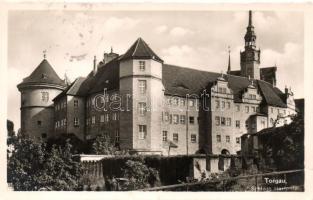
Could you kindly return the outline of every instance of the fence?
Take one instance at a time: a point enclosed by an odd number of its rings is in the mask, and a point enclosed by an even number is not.
[[[292,170],[275,172],[259,174],[248,175],[235,177],[225,178],[213,180],[205,180],[197,182],[188,183],[184,183],[172,185],[150,188],[143,189],[143,191],[304,191],[304,171],[302,168],[297,170]]]

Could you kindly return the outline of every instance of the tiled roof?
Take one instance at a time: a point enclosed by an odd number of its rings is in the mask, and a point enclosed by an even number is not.
[[[49,63],[45,58],[39,65],[28,77],[24,78],[21,84],[19,85],[29,84],[40,83],[53,84],[62,86],[66,86],[63,80],[62,81]]]
[[[186,97],[187,94],[194,94],[198,95],[206,88],[207,88],[213,84],[221,74],[213,72],[203,71],[166,64],[163,64],[163,68],[162,81],[165,88],[165,94]],[[92,71],[81,85],[77,95],[82,96],[103,91],[104,87],[110,90],[119,90],[119,59],[117,58],[99,68],[97,74],[93,77]],[[286,105],[281,97],[282,93],[279,89],[264,81],[260,80],[256,80],[255,83],[260,91],[265,103],[269,105],[281,107],[286,107]],[[251,83],[248,78],[239,76],[229,75],[224,75],[225,78],[234,94],[235,102],[241,102],[241,96],[244,91]]]
[[[260,75],[261,79],[267,82],[271,83],[276,82],[276,75],[277,67],[275,66],[273,67],[260,68]]]
[[[163,62],[163,60],[153,52],[153,51],[148,45],[142,38],[138,38],[135,42],[120,59],[120,60],[135,59],[152,59],[161,62]]]
[[[276,74],[277,68],[275,65],[274,67],[270,67],[260,68],[260,76],[261,80],[263,80],[267,82],[272,84],[272,83],[276,81]],[[241,75],[241,71],[239,70],[232,70],[234,71],[230,71],[231,76],[232,75],[239,76]]]
[[[212,72],[202,71],[165,64],[163,66],[163,82],[165,89],[165,94],[175,95],[184,97],[188,94],[194,94],[199,95],[202,90],[206,88],[208,84],[215,82],[221,74]],[[270,105],[282,107],[286,107],[286,105],[279,95],[283,94],[279,89],[266,82],[261,80],[257,80],[256,82],[266,103]],[[251,83],[248,78],[239,76],[229,75],[224,75],[229,84],[228,85],[232,90],[234,94],[235,101],[240,102],[242,92],[248,87]]]
[[[83,88],[81,86],[83,82],[84,82],[86,78],[82,77],[79,77],[72,82],[74,83],[72,83],[64,90],[58,95],[54,98],[54,100],[59,98],[65,95],[67,95],[80,96],[78,95],[79,91]]]

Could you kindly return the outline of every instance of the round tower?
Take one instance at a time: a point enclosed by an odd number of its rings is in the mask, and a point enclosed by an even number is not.
[[[53,100],[58,94],[64,90],[66,86],[65,82],[61,80],[44,56],[43,60],[35,70],[27,77],[23,79],[22,83],[18,84],[17,87],[21,94],[21,133],[29,136],[35,140],[44,139],[52,136],[54,132],[54,109]]]

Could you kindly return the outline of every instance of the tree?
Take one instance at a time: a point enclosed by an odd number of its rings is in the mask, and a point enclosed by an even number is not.
[[[128,179],[128,181],[126,184],[128,188],[126,189],[129,190],[136,190],[155,186],[159,184],[160,183],[159,174],[157,170],[153,168],[149,167],[144,163],[144,159],[139,157],[137,158],[139,159],[128,160],[122,170],[123,174],[123,177]]]
[[[72,159],[72,155],[71,150],[72,146],[67,142],[64,147],[60,146],[54,145],[48,150],[46,142],[34,142],[25,136],[14,136],[8,140],[8,144],[12,144],[14,147],[8,160],[8,182],[13,185],[14,190],[23,191],[35,191],[44,188],[47,190],[77,190],[79,186],[79,179],[82,172],[82,167],[80,163]]]
[[[116,150],[112,142],[111,141],[110,137],[107,135],[100,135],[96,137],[92,144],[91,149],[91,153],[99,155],[111,155],[115,154]]]

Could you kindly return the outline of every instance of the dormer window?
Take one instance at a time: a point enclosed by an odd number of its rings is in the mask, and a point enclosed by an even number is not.
[[[48,78],[47,77],[47,75],[43,73],[41,78],[44,79]]]
[[[145,71],[145,61],[139,61],[139,67],[140,71]]]

